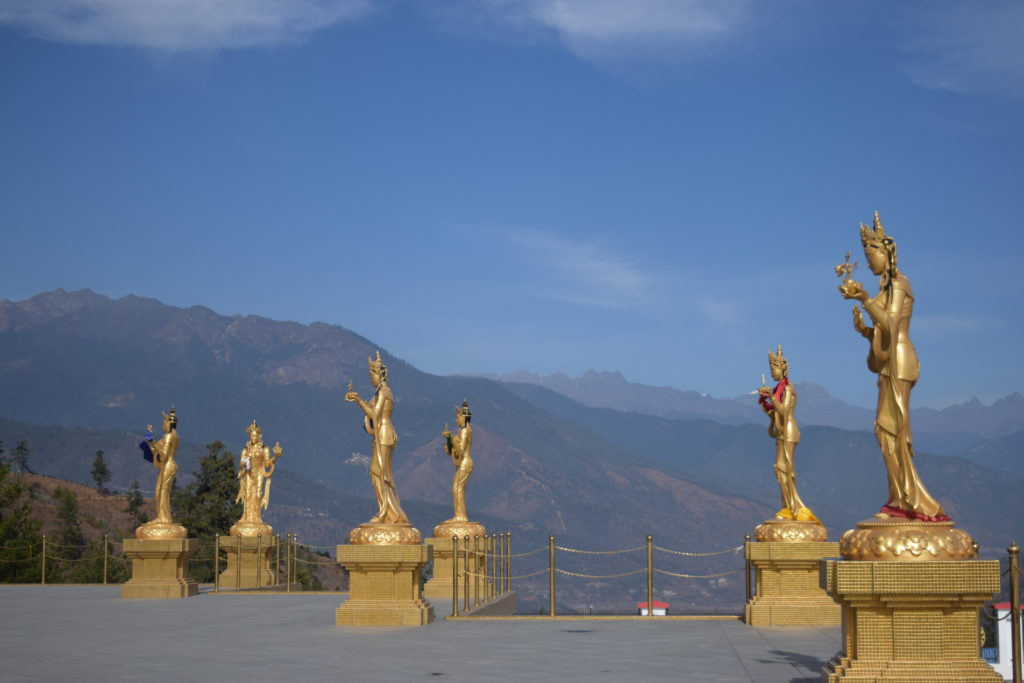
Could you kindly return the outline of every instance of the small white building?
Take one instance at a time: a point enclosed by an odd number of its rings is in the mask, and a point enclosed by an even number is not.
[[[667,615],[667,609],[669,608],[669,604],[665,602],[654,600],[653,603],[653,616],[663,616]],[[646,600],[637,604],[640,616],[648,616],[648,604]]]
[[[1011,622],[1009,617],[1010,607],[1010,602],[993,603],[996,614],[997,624],[997,657],[995,661],[990,658],[986,657],[997,673],[1005,680],[1012,680],[1012,641]]]

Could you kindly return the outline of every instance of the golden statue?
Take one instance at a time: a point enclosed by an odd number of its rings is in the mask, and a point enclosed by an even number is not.
[[[468,520],[466,509],[466,487],[473,470],[473,461],[471,457],[472,438],[471,417],[468,401],[464,400],[461,407],[455,406],[455,419],[460,432],[453,437],[446,424],[443,434],[445,452],[450,455],[456,469],[453,480],[452,489],[454,516],[447,522],[464,522]]]
[[[280,443],[275,444],[272,458],[270,449],[264,445],[261,430],[254,419],[247,429],[249,440],[240,453],[237,477],[239,481],[239,490],[235,500],[243,504],[243,513],[241,519],[230,529],[230,535],[271,537],[273,529],[262,521],[261,510],[268,508],[271,481],[276,465],[276,461],[283,455]]]
[[[858,306],[853,307],[853,327],[870,342],[867,364],[870,370],[878,375],[878,398],[875,425],[875,433],[881,449],[888,476],[889,498],[876,517],[896,517],[932,522],[949,521],[942,507],[928,492],[916,471],[909,411],[911,391],[919,376],[919,362],[909,334],[914,298],[909,279],[897,268],[897,246],[891,236],[887,235],[876,211],[873,226],[860,225],[861,240],[869,268],[873,274],[880,276],[879,293],[872,299],[861,284],[851,278],[853,267],[847,262],[836,267],[836,272],[843,280],[838,289],[844,298],[857,300],[870,317],[875,327],[868,327]]]
[[[454,516],[434,528],[434,537],[439,538],[485,536],[486,530],[482,524],[468,520],[466,508],[466,488],[473,469],[473,462],[471,454],[473,434],[470,422],[472,417],[468,401],[464,400],[462,406],[455,406],[455,420],[459,430],[457,434],[453,435],[446,424],[442,434],[444,450],[452,459],[455,470],[452,486]]]
[[[171,511],[171,494],[178,468],[174,458],[180,442],[177,432],[178,417],[173,406],[169,413],[163,413],[162,429],[165,435],[158,441],[153,440],[152,425],[147,426],[146,438],[140,445],[145,457],[157,468],[158,472],[154,488],[156,515],[155,519],[136,528],[135,534],[138,539],[166,539],[185,538],[188,534],[184,527],[173,522]]]
[[[369,377],[376,390],[373,398],[368,402],[361,399],[350,383],[344,397],[347,402],[356,402],[364,413],[364,428],[372,437],[372,454],[370,466],[370,476],[378,506],[377,514],[350,534],[350,543],[385,545],[403,543],[420,543],[420,533],[411,527],[407,517],[401,507],[392,472],[392,454],[398,439],[392,420],[394,397],[387,381],[387,370],[378,351],[375,359],[368,359]]]
[[[800,431],[794,416],[797,399],[796,391],[788,378],[788,361],[783,357],[781,344],[776,353],[768,352],[771,376],[777,383],[773,390],[764,385],[759,388],[759,403],[769,418],[768,434],[776,440],[776,459],[774,469],[780,487],[782,507],[775,515],[775,519],[820,522],[811,510],[805,505],[797,492],[794,465],[794,451],[800,440]]]

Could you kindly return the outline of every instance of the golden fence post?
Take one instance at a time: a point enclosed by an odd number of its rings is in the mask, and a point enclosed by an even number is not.
[[[258,590],[261,586],[260,577],[262,570],[262,535],[258,533],[257,538],[256,569],[256,587]]]
[[[236,583],[235,590],[241,590],[241,572],[242,538],[239,534],[236,538]]]
[[[41,583],[45,585],[46,581],[46,535],[44,534],[42,535],[41,556]]]
[[[752,597],[752,591],[750,571],[750,565],[749,554],[747,550],[746,544],[750,542],[750,534],[746,534],[745,537],[744,551],[745,563],[745,577],[746,601],[749,602]]]
[[[549,538],[549,616],[553,619],[556,615],[555,582],[555,538],[552,534]]]
[[[463,558],[463,611],[468,612],[470,607],[469,586],[469,546],[470,536],[464,535]]]
[[[286,559],[286,592],[291,592],[292,587],[291,572],[291,554],[292,550],[291,545],[291,539],[292,535],[290,531],[285,538],[287,538]]]
[[[452,617],[459,617],[458,610],[458,537],[453,535],[452,540]]]
[[[275,546],[276,552],[276,556],[274,578],[274,585],[277,586],[280,584],[280,573],[281,551],[281,535],[277,534],[275,538],[276,540]]]
[[[292,561],[293,567],[292,571],[293,579],[297,580],[297,571],[299,562],[298,557],[300,553],[300,544],[297,533],[293,533],[293,546]],[[300,591],[302,590],[302,586],[300,582]]]
[[[505,573],[506,585],[506,592],[511,591],[511,548],[512,550],[511,541],[512,536],[511,532],[506,532],[506,569]]]
[[[490,567],[489,544],[489,535],[485,533],[482,537],[483,566],[482,587],[482,602],[486,603],[489,598],[489,585]]]
[[[487,536],[488,563],[489,571],[487,572],[486,587],[487,598],[491,600],[494,596],[495,570],[495,533]]]
[[[498,589],[496,592],[499,596],[505,592],[505,533],[499,533],[498,540],[498,568],[495,573],[497,574],[498,582]]]
[[[653,539],[652,535],[648,534],[646,539],[647,559],[647,599],[648,617],[654,617],[653,589],[653,550],[652,543]]]
[[[1012,674],[1014,683],[1021,683],[1022,670],[1021,659],[1021,621],[1020,598],[1019,567],[1019,548],[1014,540],[1008,548],[1009,558],[1009,566],[1008,570],[1010,585],[1010,611],[1012,642]]]
[[[474,606],[478,606],[480,602],[480,540],[479,535],[474,535],[473,540],[473,561],[474,579],[473,583],[474,589]]]
[[[214,557],[213,561],[214,575],[214,587],[213,592],[219,593],[219,575],[220,559],[219,555],[220,545],[220,533],[214,535]]]
[[[104,544],[103,567],[103,583],[104,585],[108,584],[108,554],[109,550],[108,535],[104,534],[103,538]]]

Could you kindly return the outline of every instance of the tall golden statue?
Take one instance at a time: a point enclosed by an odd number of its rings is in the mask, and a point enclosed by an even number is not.
[[[364,414],[364,428],[372,437],[372,454],[370,468],[370,476],[378,506],[377,514],[350,534],[350,543],[384,545],[421,542],[419,532],[411,527],[407,517],[401,507],[392,472],[392,454],[398,439],[392,420],[394,397],[387,380],[387,370],[378,351],[375,359],[368,359],[369,377],[377,392],[369,402],[362,400],[357,392],[353,390],[351,382],[344,397],[347,402],[356,402]]]
[[[776,440],[776,457],[774,469],[780,488],[782,507],[775,515],[775,519],[819,522],[812,510],[805,505],[797,491],[794,464],[794,451],[800,440],[800,431],[794,415],[798,395],[788,377],[788,361],[783,357],[781,344],[776,353],[768,352],[771,376],[777,383],[774,390],[762,385],[759,389],[759,403],[769,418],[768,434]]]
[[[871,272],[880,277],[879,293],[872,299],[861,284],[851,278],[853,268],[847,262],[836,267],[837,274],[844,279],[838,289],[844,298],[857,300],[870,317],[875,327],[866,326],[860,307],[853,306],[853,324],[855,329],[870,342],[867,367],[878,376],[878,398],[875,425],[875,433],[881,449],[888,476],[889,498],[876,517],[896,517],[932,522],[949,521],[942,507],[928,492],[915,469],[913,443],[910,421],[910,394],[919,376],[919,362],[909,334],[914,298],[910,282],[897,266],[897,246],[892,237],[887,235],[876,211],[873,226],[860,225],[861,242]]]
[[[276,443],[271,457],[271,451],[263,442],[261,429],[254,420],[247,429],[249,440],[240,453],[237,477],[239,481],[239,490],[235,501],[243,503],[243,513],[240,519],[230,530],[230,535],[271,537],[273,529],[262,521],[261,510],[268,508],[271,482],[277,461],[282,455],[281,443]]]
[[[470,422],[472,417],[468,401],[464,400],[461,407],[455,405],[455,420],[459,430],[457,434],[453,435],[446,424],[442,434],[444,450],[452,459],[455,470],[452,486],[454,516],[434,528],[434,538],[466,537],[481,536],[486,534],[486,528],[480,523],[469,521],[466,509],[466,488],[473,469],[473,462],[471,454],[473,434]]]
[[[135,534],[138,539],[169,539],[184,538],[188,535],[186,529],[173,521],[171,511],[171,494],[178,468],[174,457],[180,442],[177,432],[178,419],[175,410],[172,406],[170,413],[163,413],[162,429],[165,435],[158,441],[153,441],[152,425],[147,426],[146,438],[140,445],[146,459],[151,462],[158,471],[154,489],[156,513],[155,519],[136,528]]]
[[[471,417],[468,401],[464,400],[461,407],[456,406],[455,421],[460,430],[454,437],[446,426],[443,434],[445,451],[451,458],[456,469],[453,480],[452,489],[454,512],[453,517],[446,521],[453,522],[463,522],[468,520],[466,509],[466,487],[473,470],[473,461],[471,457],[472,438]]]

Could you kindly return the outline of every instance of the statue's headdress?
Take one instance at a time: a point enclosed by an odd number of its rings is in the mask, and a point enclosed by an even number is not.
[[[387,375],[387,366],[383,364],[379,350],[376,351],[376,359],[368,357],[368,366],[371,371],[379,373],[382,379],[385,379]]]
[[[468,423],[472,416],[468,403],[468,402],[465,398],[461,407],[457,405],[455,407],[456,413],[465,417]]]
[[[170,428],[172,429],[176,429],[178,421],[175,408],[172,406],[169,413],[163,413],[164,417],[168,420]]]
[[[863,245],[869,242],[879,242],[887,246],[891,246],[894,242],[892,238],[886,234],[885,229],[880,219],[878,212],[875,210],[874,215],[873,226],[869,228],[866,224],[860,224],[861,240]]]
[[[782,347],[780,343],[777,352],[773,353],[770,349],[768,353],[770,365],[782,367],[784,375],[788,373],[788,361],[783,356]]]
[[[258,425],[255,419],[251,423],[247,428],[247,433],[252,437],[254,433],[261,437],[262,437],[262,430]]]

